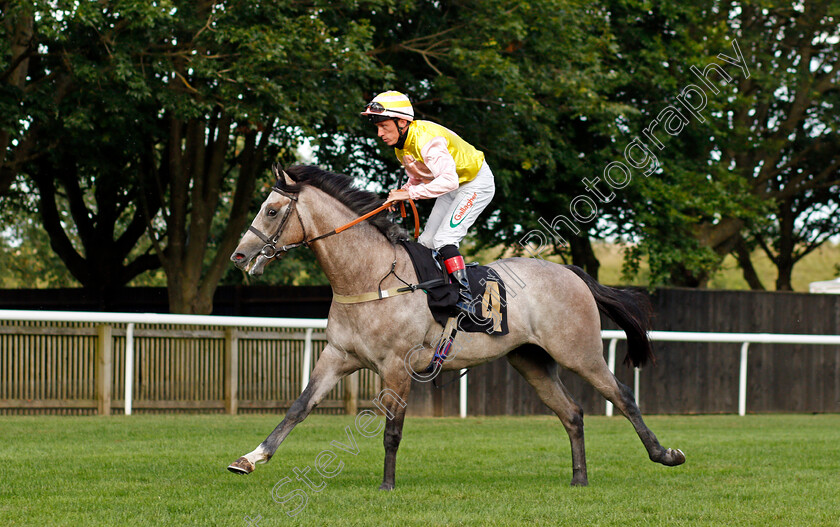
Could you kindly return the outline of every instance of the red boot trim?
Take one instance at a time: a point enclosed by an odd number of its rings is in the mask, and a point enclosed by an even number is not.
[[[444,260],[444,263],[447,273],[451,274],[456,271],[465,269],[465,264],[462,256],[461,255]]]

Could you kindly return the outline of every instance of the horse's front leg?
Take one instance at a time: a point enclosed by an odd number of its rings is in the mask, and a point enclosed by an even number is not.
[[[240,474],[247,474],[253,471],[257,463],[265,463],[269,461],[279,446],[295,426],[306,418],[309,414],[334,387],[340,379],[359,369],[361,365],[355,358],[337,350],[328,344],[321,354],[311,375],[309,383],[287,412],[286,416],[267,438],[253,451],[241,457],[227,467],[229,471]]]
[[[385,388],[380,392],[374,402],[381,409],[385,412],[386,422],[383,441],[385,452],[383,481],[379,490],[393,490],[395,486],[395,478],[396,456],[401,439],[408,397],[411,386],[411,378],[400,360],[399,364],[381,374]]]

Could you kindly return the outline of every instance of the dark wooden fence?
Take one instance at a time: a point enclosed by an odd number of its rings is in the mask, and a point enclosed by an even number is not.
[[[840,296],[740,291],[711,291],[687,289],[662,289],[651,295],[656,315],[654,330],[676,331],[772,333],[840,335]],[[644,413],[737,413],[740,344],[681,343],[656,343],[657,364],[642,369],[638,397]],[[748,371],[747,412],[840,412],[840,346],[751,344]],[[231,287],[218,290],[214,314],[304,317],[325,317],[329,306],[330,288],[263,288]],[[471,369],[468,378],[468,415],[531,414],[548,413],[529,385],[503,360]],[[167,312],[165,289],[131,289],[130,294],[116,295],[117,301],[107,305],[86,300],[80,290],[0,291],[0,309],[45,309]],[[438,390],[428,383],[414,383],[409,405],[412,414],[450,416],[458,415],[458,382]],[[299,387],[294,385],[295,374],[277,373],[277,387],[270,387],[262,380],[254,380],[267,394],[273,390],[284,395],[270,398],[274,407],[258,402],[260,391],[254,391],[255,399],[248,398],[251,411],[282,411]],[[0,384],[17,377],[23,382],[24,373],[18,372],[23,351],[30,343],[8,340],[0,340]],[[589,414],[603,414],[605,401],[592,387],[566,371],[562,377],[570,391]],[[81,358],[66,367],[88,379],[78,394],[56,395],[58,399],[82,397],[90,402],[94,370],[92,359]],[[192,404],[196,410],[221,411],[225,407],[217,388],[206,387],[206,402]],[[377,382],[366,373],[356,403],[365,408],[376,393]],[[620,364],[625,349],[623,342],[618,345],[617,377],[632,388],[634,372]],[[341,411],[347,407],[342,384],[325,405],[325,411]],[[44,390],[60,390],[64,380],[51,381],[49,367],[38,371]],[[87,329],[88,335],[78,338],[80,353],[90,355],[96,329]],[[0,386],[0,405],[11,411],[9,386]],[[270,352],[255,343],[254,360],[269,360]],[[155,403],[142,404],[138,411],[154,410]],[[207,374],[223,375],[212,363]],[[183,352],[162,350],[161,357]],[[455,378],[453,373],[446,373],[442,382]],[[208,357],[219,354],[211,345]],[[604,328],[616,329],[612,322],[605,322]],[[119,393],[119,382],[114,379],[114,392]],[[275,356],[277,364],[291,361]]]
[[[105,300],[82,289],[65,288],[61,289],[42,289],[0,290],[0,309],[27,309],[77,311],[96,311],[142,313],[168,313],[168,300],[166,288],[140,287],[122,289],[108,293]],[[213,315],[266,316],[300,318],[326,318],[332,294],[330,286],[269,286],[259,287],[223,286],[218,288],[214,296]]]
[[[728,332],[822,335],[840,335],[840,295],[738,291],[713,291],[689,289],[661,289],[651,296],[656,315],[653,329],[665,331]],[[656,364],[641,369],[638,399],[643,412],[650,414],[689,413],[735,413],[738,409],[738,395],[740,344],[655,342]],[[840,412],[840,346],[763,344],[750,344],[747,374],[747,412]],[[471,369],[469,384],[469,414],[476,415],[547,413],[530,388],[504,360]],[[589,385],[573,374],[564,371],[562,380],[587,413],[604,413],[604,399]],[[457,391],[451,391],[437,405],[446,416],[457,412]],[[626,385],[633,387],[633,370],[621,364],[616,364],[616,376]],[[625,343],[618,345],[617,363],[624,357]],[[427,400],[438,401],[441,395],[426,395]],[[605,320],[604,329],[616,329],[615,325]]]

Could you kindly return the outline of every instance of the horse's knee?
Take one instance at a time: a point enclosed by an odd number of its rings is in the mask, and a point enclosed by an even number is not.
[[[581,407],[576,405],[570,410],[569,414],[562,420],[562,422],[571,440],[577,440],[583,437],[584,426],[583,411]]]
[[[569,427],[576,429],[583,429],[584,423],[584,415],[582,407],[576,404],[572,411],[569,421]]]
[[[286,414],[285,419],[297,424],[304,420],[316,403],[313,400],[315,391],[315,386],[319,383],[319,379],[313,378],[307,385],[297,399],[293,401]]]
[[[618,389],[618,397],[617,401],[614,401],[619,410],[628,418],[642,415],[641,414],[638,408],[633,391],[627,386],[618,381],[616,382]]]
[[[401,441],[402,435],[402,431],[398,430],[388,429],[387,426],[384,435],[383,443],[386,450],[394,449],[398,448]]]
[[[289,408],[285,417],[286,420],[294,424],[300,423],[305,417],[308,413],[308,401],[305,402],[300,400],[295,400]]]
[[[618,384],[621,396],[623,400],[626,404],[636,404],[635,399],[635,395],[631,388],[619,382]]]

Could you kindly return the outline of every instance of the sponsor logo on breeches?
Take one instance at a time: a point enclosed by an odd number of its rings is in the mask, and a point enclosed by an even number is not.
[[[471,208],[472,208],[476,198],[477,198],[477,193],[474,192],[466,202],[465,204],[457,208],[453,214],[450,220],[450,227],[454,228],[458,226],[464,219]]]

